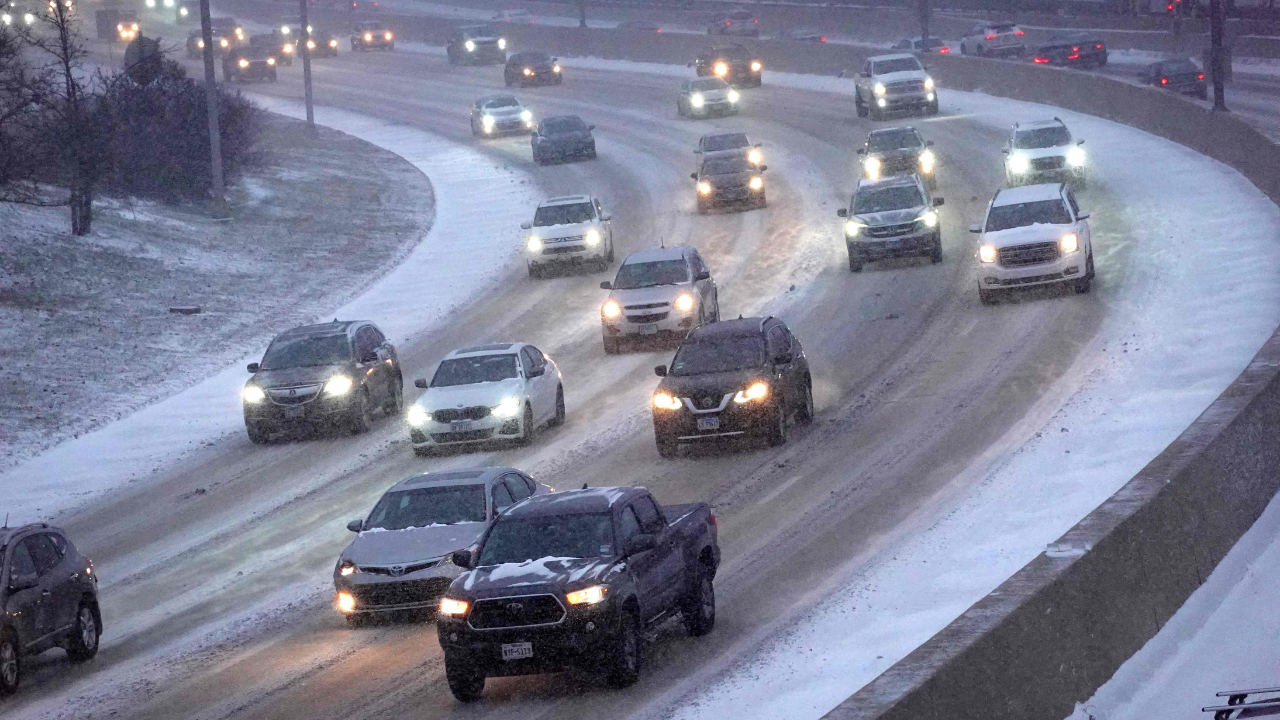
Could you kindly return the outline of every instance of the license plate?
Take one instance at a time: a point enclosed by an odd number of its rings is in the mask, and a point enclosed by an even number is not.
[[[302,417],[304,413],[304,408],[300,407],[287,407],[284,411],[285,417],[292,418]]]
[[[468,431],[472,429],[473,422],[470,420],[464,420],[460,421],[451,422],[451,430],[454,432],[459,432]]]
[[[719,429],[719,417],[701,417],[697,419],[697,429],[700,431],[714,431]]]
[[[503,660],[506,661],[533,658],[533,653],[532,643],[528,642],[503,644],[502,649]]]
[[[658,332],[658,325],[655,323],[641,325],[639,329],[641,335],[656,335]]]

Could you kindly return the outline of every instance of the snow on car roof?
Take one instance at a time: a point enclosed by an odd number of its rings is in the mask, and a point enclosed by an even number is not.
[[[567,204],[572,204],[586,202],[590,202],[591,198],[589,195],[569,195],[550,198],[542,202],[538,207],[543,207]]]
[[[1059,118],[1053,118],[1051,119],[1044,119],[1020,122],[1014,126],[1019,130],[1032,129],[1048,127],[1066,126]]]
[[[1003,189],[999,190],[992,204],[993,207],[1030,202],[1061,199],[1061,183],[1046,183]]]
[[[859,190],[866,188],[881,188],[901,186],[916,186],[916,175],[903,175],[901,176],[892,176],[876,179],[863,178],[858,181],[857,188]]]
[[[624,487],[602,487],[573,490],[533,496],[514,506],[504,514],[508,517],[527,517],[551,515],[605,512],[620,500],[639,492],[643,492],[643,488],[623,486]]]
[[[503,94],[495,94],[484,96],[478,99],[478,102],[482,104],[486,104],[493,101],[500,100],[511,100],[519,104],[519,100],[514,95],[507,93]]]
[[[493,343],[462,348],[449,353],[448,357],[459,357],[464,355],[497,353],[513,349],[515,344],[511,343]]]
[[[514,470],[506,467],[487,467],[481,468],[429,472],[417,474],[404,479],[394,485],[387,491],[400,490],[427,485],[468,485],[485,483],[493,477]]]
[[[895,53],[893,54],[879,55],[868,58],[869,61],[873,62],[877,62],[896,59],[916,59],[915,55],[908,53]]]
[[[675,247],[659,248],[638,251],[629,255],[624,259],[623,264],[645,263],[666,260],[676,260],[683,259],[686,248],[683,246],[673,246]]]

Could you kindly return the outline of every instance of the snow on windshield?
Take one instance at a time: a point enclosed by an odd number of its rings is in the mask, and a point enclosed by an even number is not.
[[[1055,199],[997,206],[991,207],[987,220],[986,231],[991,232],[1039,224],[1070,224],[1072,220],[1062,200]]]
[[[480,484],[420,488],[386,493],[378,502],[365,524],[365,530],[399,530],[473,522],[483,522],[486,518],[485,486]]]
[[[501,354],[447,359],[440,364],[431,382],[431,387],[446,387],[488,382],[494,382],[517,377],[517,363],[515,354]]]

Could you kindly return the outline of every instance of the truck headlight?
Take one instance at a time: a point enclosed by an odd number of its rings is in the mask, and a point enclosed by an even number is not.
[[[653,404],[655,408],[667,410],[679,410],[682,406],[682,402],[678,399],[664,392],[659,392],[654,394],[653,399]]]
[[[1078,236],[1073,233],[1069,233],[1061,237],[1059,244],[1062,253],[1069,253],[1077,251],[1079,247],[1078,242]]]
[[[526,76],[531,76],[534,74],[531,68],[527,67],[523,68],[523,74]]]
[[[189,16],[189,10],[185,7],[180,7],[178,12],[180,16],[185,17]]]
[[[355,610],[356,604],[355,598],[350,594],[346,592],[339,592],[337,596],[337,606],[340,611],[345,614],[350,614]]]
[[[603,316],[609,318],[617,318],[621,313],[621,309],[618,303],[612,299],[603,304],[601,311]]]
[[[567,602],[572,605],[593,605],[601,603],[605,599],[607,592],[607,586],[597,585],[567,593],[566,598]]]
[[[693,310],[695,303],[694,297],[689,294],[681,294],[676,299],[674,305],[677,310],[681,312],[689,312]]]
[[[266,396],[262,388],[253,384],[246,384],[242,390],[242,398],[245,403],[252,404],[256,404],[262,402]]]
[[[286,54],[292,54],[294,51],[294,47],[292,43],[287,43],[282,46],[282,51]]]
[[[353,385],[353,381],[350,377],[343,375],[335,375],[328,380],[324,388],[324,394],[331,396],[341,396],[347,394],[351,389]]]
[[[752,72],[760,72],[762,69],[762,63],[759,61],[753,61],[750,65]]]
[[[440,600],[439,614],[452,617],[459,617],[465,615],[469,608],[469,602],[452,598],[445,597]]]
[[[728,65],[723,62],[717,62],[714,66],[714,74],[719,77],[722,77],[726,75],[728,71]]]
[[[514,417],[520,412],[522,404],[521,399],[513,396],[504,399],[492,409],[492,413],[495,417],[504,418]]]
[[[726,95],[727,100],[732,104],[734,104],[738,102],[740,98],[740,94],[734,89],[730,89]]]
[[[697,189],[700,195],[710,195],[713,189],[710,183],[704,181],[698,182]]]
[[[930,77],[926,77],[924,84],[924,89],[929,90],[933,90],[935,86],[934,80]]]
[[[844,231],[847,237],[856,237],[866,225],[863,224],[854,220],[847,220],[844,226]]]
[[[1024,154],[1011,154],[1009,158],[1009,170],[1015,174],[1022,174],[1027,172],[1030,166],[1029,159]]]
[[[880,172],[882,167],[882,163],[880,159],[875,157],[869,157],[864,160],[863,165],[865,175],[872,180],[877,180],[880,176]]]
[[[735,394],[734,399],[735,403],[742,404],[765,398],[769,393],[769,386],[763,382],[756,382],[744,390],[739,391]]]
[[[761,150],[754,148],[748,151],[748,161],[753,164],[758,165],[763,161],[763,156]]]
[[[499,49],[505,50],[507,45],[505,38],[498,38],[497,45]]]
[[[936,212],[932,210],[926,210],[918,219],[924,223],[926,227],[933,228],[937,226],[938,221],[938,217]]]
[[[201,49],[203,49],[205,45],[204,46],[204,41],[201,39],[197,41],[197,47]]]
[[[764,185],[762,176],[753,176],[748,183],[749,189],[758,191],[762,189]]]
[[[222,48],[228,48],[230,43],[228,39],[224,38],[220,39],[219,43]]]
[[[1069,149],[1066,155],[1067,163],[1073,167],[1079,168],[1085,164],[1086,156],[1084,150],[1078,146],[1074,146]]]
[[[428,414],[424,408],[420,405],[415,404],[410,406],[406,414],[406,419],[409,424],[414,427],[420,427],[426,424],[428,418]]]
[[[544,244],[541,238],[535,235],[532,235],[528,237],[526,245],[527,250],[532,253],[539,253],[543,249]]]
[[[363,37],[365,42],[371,42],[372,40],[372,33],[365,33]]]
[[[316,48],[316,44],[314,40],[308,40],[306,44],[307,48],[310,49],[314,49]]]
[[[993,245],[985,244],[980,246],[979,251],[979,256],[980,262],[986,264],[993,263],[997,260],[998,252],[997,250]]]
[[[276,59],[273,57],[268,57],[267,60],[267,64],[273,67],[276,63]]]
[[[338,46],[338,40],[336,39],[331,39],[329,42],[329,47],[333,48],[337,48]]]
[[[390,42],[393,38],[393,34],[389,31],[384,33],[384,40]]]
[[[342,576],[348,576],[358,572],[358,568],[352,561],[344,561],[339,566],[338,573]]]
[[[589,246],[593,247],[598,245],[601,241],[601,235],[599,231],[593,228],[584,233],[584,243]]]
[[[562,69],[560,65],[556,64],[555,66],[554,64],[552,69],[553,73],[561,73]]]
[[[936,159],[932,151],[926,149],[919,155],[919,162],[922,173],[932,173]]]
[[[887,87],[882,83],[878,82],[873,85],[873,92],[875,95],[882,96],[887,93]]]
[[[250,63],[247,59],[241,58],[238,62],[239,67],[244,68],[249,68]]]
[[[520,113],[520,118],[527,123],[532,121],[532,114],[530,110],[525,110]]]
[[[700,93],[693,93],[690,97],[690,102],[692,106],[696,108],[700,108],[704,106],[705,102],[704,96]]]
[[[287,25],[283,25],[285,26],[281,26],[280,31],[282,35],[289,35],[291,32],[291,28]]]

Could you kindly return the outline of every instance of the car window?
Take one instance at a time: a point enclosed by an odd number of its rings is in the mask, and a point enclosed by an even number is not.
[[[511,96],[506,96],[487,100],[478,105],[486,109],[496,109],[510,107],[519,107],[519,103],[515,97]]]
[[[518,502],[531,496],[532,492],[520,476],[509,474],[503,479],[513,500]]]
[[[922,67],[917,59],[913,57],[905,57],[878,61],[874,63],[874,74],[879,75],[899,72],[914,71],[922,70]]]
[[[18,543],[15,547],[12,553],[10,567],[10,578],[17,576],[28,576],[36,573],[36,567],[25,540]]]
[[[1071,207],[1074,216],[1078,216],[1080,212],[1079,206],[1073,192],[1069,189],[1067,189],[1066,196]]]
[[[495,510],[500,511],[513,504],[514,501],[509,490],[504,483],[496,483],[493,487],[493,500]]]
[[[574,558],[611,557],[614,553],[613,520],[608,512],[544,517],[503,517],[496,522],[485,540],[476,566],[488,566],[507,563],[517,563],[544,558]]]
[[[908,49],[912,47],[912,41],[903,39],[893,46],[893,49]]]
[[[1068,145],[1071,141],[1071,134],[1064,125],[1053,126],[1023,130],[1016,133],[1014,144],[1017,149],[1038,149]]]
[[[742,156],[722,157],[711,157],[703,163],[702,174],[707,175],[716,175],[746,172],[752,170],[749,161],[745,155]]]
[[[537,209],[533,223],[534,227],[539,227],[590,222],[595,218],[594,207],[590,202],[575,203],[544,206]]]
[[[357,333],[355,339],[355,349],[357,358],[362,360],[369,354],[374,352],[377,345],[369,327],[363,327]]]
[[[750,143],[748,137],[745,133],[732,133],[726,134],[704,136],[702,145],[705,152],[716,152],[749,147]]]
[[[614,289],[632,289],[685,283],[690,281],[689,267],[684,259],[648,262],[626,263],[620,267],[613,285]]]
[[[661,533],[666,524],[664,519],[660,514],[652,498],[643,496],[635,501],[632,506],[640,522],[641,527],[646,533],[657,534]]]
[[[351,360],[351,346],[348,337],[344,334],[337,335],[284,338],[273,341],[266,352],[261,363],[261,370],[273,370],[298,367],[320,366],[341,364]]]
[[[726,81],[716,78],[705,78],[699,80],[691,81],[690,86],[691,90],[705,92],[725,89],[729,87]]]
[[[689,257],[690,265],[695,277],[704,272],[709,272],[707,267],[700,256],[697,252],[692,252]]]
[[[530,494],[532,495],[537,493],[537,483],[531,478],[521,475],[516,476],[526,484]]]
[[[1068,224],[1073,222],[1062,199],[1054,199],[996,206],[991,207],[988,214],[985,231],[992,232],[1037,224]]]
[[[787,352],[790,348],[790,343],[783,328],[779,326],[774,326],[768,331],[767,338],[768,351],[771,358],[776,358],[781,354]]]
[[[485,521],[486,515],[484,485],[475,484],[418,488],[385,493],[365,522],[365,530],[392,530]]]
[[[686,340],[679,348],[672,362],[670,374],[674,376],[686,376],[731,371],[761,367],[764,363],[764,343],[760,337],[752,336],[709,337],[701,339]]]
[[[49,540],[53,546],[59,558],[63,558],[66,554],[67,542],[64,537],[56,533],[47,533],[45,535]]]
[[[868,148],[874,152],[879,152],[897,149],[922,147],[923,143],[918,133],[913,130],[905,129],[893,129],[871,133],[868,137]]]
[[[520,354],[520,358],[526,377],[530,376],[535,369],[536,365],[528,348],[521,348]]]
[[[642,526],[632,508],[630,506],[623,509],[619,517],[619,530],[620,540],[624,547],[629,539],[643,533]]]
[[[46,534],[41,533],[29,537],[24,541],[35,565],[37,573],[42,576],[51,571],[61,562],[61,558]]]
[[[505,379],[518,377],[516,356],[512,354],[500,354],[447,359],[441,363],[430,384],[431,387],[445,387],[487,382],[498,382]]]
[[[535,367],[544,367],[547,363],[547,359],[544,353],[534,346],[527,346],[527,349],[533,362]]]
[[[875,213],[917,207],[925,203],[917,185],[902,185],[875,189],[862,189],[853,197],[852,214]]]

